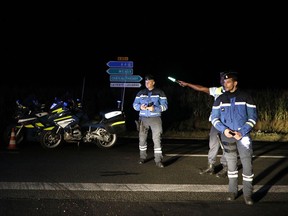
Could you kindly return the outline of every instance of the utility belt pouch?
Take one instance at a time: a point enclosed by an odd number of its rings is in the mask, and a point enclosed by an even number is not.
[[[140,131],[140,125],[141,121],[139,120],[135,120],[136,127],[137,131]]]

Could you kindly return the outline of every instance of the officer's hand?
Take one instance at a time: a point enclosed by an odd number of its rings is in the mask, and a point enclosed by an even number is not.
[[[225,129],[224,134],[227,138],[232,138],[233,137],[233,133],[235,133],[229,129]]]
[[[179,80],[178,81],[179,85],[183,87],[187,86],[187,83],[183,81]]]
[[[151,106],[147,107],[146,106],[146,110],[148,110],[152,112],[154,111],[154,105]]]
[[[239,132],[238,131],[234,131],[235,134],[234,137],[237,141],[238,140],[242,139],[242,134]]]
[[[147,106],[144,104],[143,103],[140,107],[141,110],[147,110]]]

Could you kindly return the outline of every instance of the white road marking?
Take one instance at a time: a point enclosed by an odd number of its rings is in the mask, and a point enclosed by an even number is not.
[[[187,184],[126,184],[104,183],[60,183],[38,182],[0,182],[0,190],[33,190],[56,191],[66,190],[75,191],[123,191],[134,192],[138,191],[147,192],[223,192],[227,193],[227,185],[209,185]],[[284,185],[254,185],[254,191],[257,191],[261,189],[268,189],[270,193],[288,193],[288,186]],[[239,185],[239,189],[241,189],[243,185]]]
[[[165,154],[165,156],[176,157],[174,156],[189,157],[206,157],[209,155],[205,154]],[[288,158],[288,156],[274,156],[272,155],[268,156],[270,155],[265,156],[261,156],[253,155],[253,157],[261,158],[265,158],[276,159]],[[217,155],[217,157],[221,157],[221,155]]]

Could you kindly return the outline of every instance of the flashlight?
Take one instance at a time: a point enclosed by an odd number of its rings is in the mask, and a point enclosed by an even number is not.
[[[178,83],[180,86],[180,84],[176,79],[172,77],[168,77],[168,78],[170,81]]]

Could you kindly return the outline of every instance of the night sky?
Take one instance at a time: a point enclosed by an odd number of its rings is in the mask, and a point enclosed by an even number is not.
[[[284,21],[281,13],[273,14],[251,10],[244,13],[232,11],[228,13],[222,13],[216,10],[212,15],[211,10],[200,15],[195,13],[195,8],[189,12],[165,10],[149,12],[142,8],[142,12],[131,10],[124,11],[115,10],[99,15],[100,9],[96,10],[95,14],[89,13],[44,13],[9,14],[1,18],[3,40],[2,77],[4,73],[16,85],[22,83],[36,83],[31,79],[36,79],[42,85],[54,86],[68,82],[72,85],[83,81],[83,77],[90,81],[95,81],[95,86],[109,86],[109,76],[106,72],[108,61],[117,60],[117,56],[128,56],[129,60],[134,62],[134,74],[142,76],[148,73],[153,73],[161,85],[171,81],[166,78],[171,75],[177,79],[208,86],[217,85],[219,72],[226,70],[239,71],[241,86],[249,88],[286,88],[286,81],[283,77],[286,71],[286,33],[282,25]],[[1,78],[1,85],[11,85],[8,81]],[[16,76],[16,72],[22,75]]]

